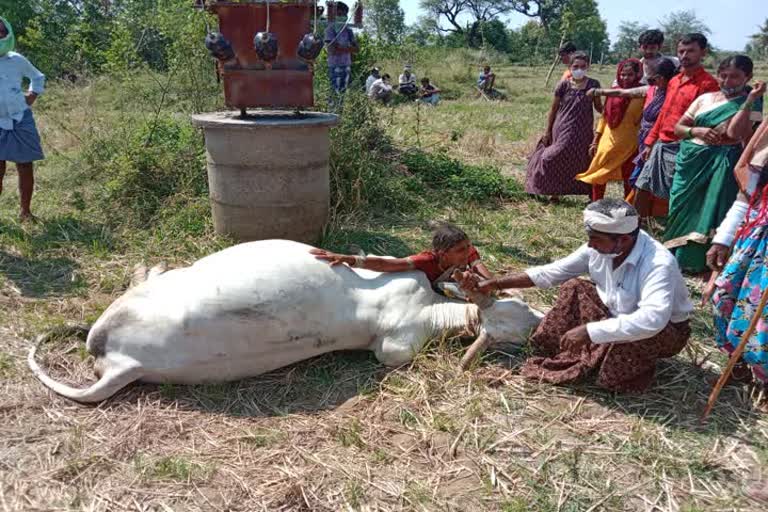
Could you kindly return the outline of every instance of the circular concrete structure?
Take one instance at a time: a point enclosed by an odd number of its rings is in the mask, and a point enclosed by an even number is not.
[[[330,193],[329,176],[329,128],[338,123],[338,116],[319,112],[293,113],[282,111],[261,111],[243,118],[232,112],[221,112],[192,116],[193,122],[204,130],[207,150],[207,169],[214,224],[217,233],[229,235],[240,241],[280,238],[310,243],[318,241],[328,217]]]

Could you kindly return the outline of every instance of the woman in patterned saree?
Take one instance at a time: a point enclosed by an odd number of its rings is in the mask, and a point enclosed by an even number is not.
[[[675,127],[675,134],[682,139],[676,160],[674,178],[670,194],[669,214],[665,234],[665,246],[673,251],[682,269],[695,273],[703,272],[706,268],[706,256],[712,232],[721,222],[736,198],[738,189],[733,170],[742,150],[742,144],[752,136],[754,123],[762,120],[762,91],[750,90],[747,84],[752,77],[753,62],[746,56],[737,55],[725,59],[718,68],[718,80],[722,91],[702,95],[694,101]],[[741,111],[747,112],[737,124],[731,121]]]
[[[763,292],[768,285],[768,121],[764,121],[753,137],[736,166],[736,178],[741,192],[715,234],[712,246],[707,254],[707,263],[715,271],[722,271],[714,283],[714,289],[705,291],[705,298],[711,294],[714,311],[715,337],[719,348],[730,355],[737,347],[754,314]],[[732,381],[746,383],[755,380],[764,386],[768,385],[768,311],[763,310],[756,330],[749,341],[741,360],[734,369],[731,377]],[[765,91],[765,84],[759,84],[756,88]],[[743,111],[738,115],[747,118]]]

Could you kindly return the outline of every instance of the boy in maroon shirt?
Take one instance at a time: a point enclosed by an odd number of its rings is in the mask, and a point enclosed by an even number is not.
[[[492,275],[483,264],[478,253],[463,230],[451,224],[444,223],[434,233],[432,244],[432,249],[404,258],[395,258],[372,256],[341,255],[320,249],[314,249],[309,251],[319,259],[329,261],[331,265],[346,264],[352,267],[361,268],[381,272],[395,272],[413,270],[419,270],[425,273],[434,288],[438,288],[438,284],[453,281],[451,276],[454,270],[464,270],[468,269],[477,274],[483,279],[489,279]]]
[[[645,140],[646,148],[642,156],[645,164],[635,184],[636,192],[634,203],[641,217],[649,217],[652,198],[668,199],[673,177],[676,157],[679,147],[678,137],[674,134],[674,127],[694,100],[702,94],[719,90],[718,82],[702,67],[702,60],[707,55],[708,43],[707,39],[703,34],[693,33],[685,36],[678,42],[678,56],[682,70],[669,83],[664,104],[654,126]]]

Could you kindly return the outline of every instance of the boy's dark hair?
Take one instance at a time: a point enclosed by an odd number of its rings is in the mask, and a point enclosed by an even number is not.
[[[564,44],[559,48],[559,55],[568,54],[572,53],[577,51],[577,48],[575,44],[571,42],[568,42]]]
[[[678,44],[683,44],[688,45],[696,43],[701,49],[708,49],[708,42],[707,38],[704,34],[698,33],[690,33],[685,35],[679,40]]]
[[[733,55],[725,59],[719,64],[718,71],[719,72],[729,67],[734,67],[743,71],[747,75],[751,75],[754,67],[753,62],[748,56],[742,55]]]
[[[336,13],[339,14],[344,15],[348,15],[349,11],[349,8],[345,3],[337,1],[336,4]]]
[[[461,228],[449,223],[440,223],[434,232],[432,243],[432,247],[434,251],[444,251],[453,247],[457,244],[468,239],[467,235]]]
[[[639,37],[639,45],[663,45],[664,39],[664,34],[660,30],[654,29],[650,29],[652,30],[647,30],[641,33]]]
[[[587,53],[582,51],[575,51],[571,56],[570,62],[572,63],[577,60],[582,60],[586,62],[588,64],[591,62]]]
[[[424,77],[421,79],[421,83],[429,83],[430,81],[428,77]]]
[[[389,79],[392,77],[387,73],[383,73],[385,74],[381,75],[381,79]]]
[[[675,62],[670,59],[665,57],[656,62],[651,71],[662,77],[666,79],[670,79],[677,74],[678,70]]]

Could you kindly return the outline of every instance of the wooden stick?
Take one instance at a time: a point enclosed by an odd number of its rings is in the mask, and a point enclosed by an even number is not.
[[[735,365],[740,359],[745,350],[750,338],[754,332],[765,308],[768,301],[768,286],[762,293],[760,302],[752,317],[749,327],[744,333],[740,342],[730,358],[728,364],[710,394],[707,404],[700,420],[704,424],[715,403],[721,391],[731,374]]]

